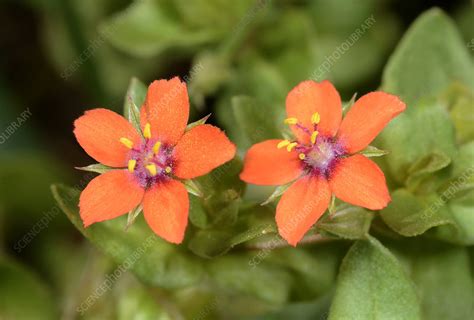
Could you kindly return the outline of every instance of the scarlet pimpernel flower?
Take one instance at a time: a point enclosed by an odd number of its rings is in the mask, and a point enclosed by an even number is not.
[[[284,185],[294,181],[283,194],[276,208],[276,221],[280,235],[290,244],[295,246],[324,213],[330,204],[332,195],[348,203],[374,210],[383,209],[391,199],[387,188],[384,174],[378,166],[359,152],[366,148],[369,144],[388,123],[393,118],[405,110],[406,106],[398,97],[382,92],[371,92],[358,99],[342,120],[342,104],[338,92],[329,81],[303,81],[288,94],[286,101],[287,120],[285,119],[295,137],[294,141],[277,139],[264,141],[254,145],[249,149],[245,157],[243,170],[240,175],[241,179],[249,183],[260,185]]]
[[[187,190],[180,180],[193,178],[204,175],[234,157],[236,148],[219,128],[206,124],[199,124],[186,131],[189,114],[189,101],[186,85],[177,78],[155,81],[149,86],[145,101],[140,113],[140,130],[135,129],[133,125],[119,114],[106,109],[91,109],[75,121],[74,133],[78,142],[89,155],[99,162],[114,169],[106,172],[93,179],[81,193],[79,205],[81,217],[86,228],[94,223],[115,218],[133,210],[141,204],[146,222],[157,235],[172,243],[182,243],[188,219],[189,203]]]

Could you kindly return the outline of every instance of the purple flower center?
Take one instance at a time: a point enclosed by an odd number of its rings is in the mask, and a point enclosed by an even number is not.
[[[173,148],[168,145],[162,144],[156,140],[152,139],[145,139],[141,144],[135,148],[132,148],[129,153],[129,170],[134,176],[139,184],[144,188],[148,188],[154,185],[155,183],[164,181],[170,178],[174,163],[172,154]]]
[[[297,148],[300,154],[304,154],[304,159],[302,159],[306,171],[311,174],[329,176],[330,171],[333,169],[339,158],[346,153],[343,146],[332,138],[326,137],[318,137],[317,142],[309,146],[305,145],[301,145]]]
[[[298,157],[302,162],[305,170],[308,174],[317,175],[322,175],[327,178],[329,178],[330,173],[339,159],[347,153],[343,145],[334,138],[333,137],[321,135],[318,129],[321,118],[319,113],[315,112],[311,117],[311,126],[304,125],[296,118],[292,117],[285,119],[285,123],[292,126],[309,137],[309,143],[304,143],[297,141],[284,140],[278,143],[277,148],[286,148],[289,153],[294,150],[298,152]]]

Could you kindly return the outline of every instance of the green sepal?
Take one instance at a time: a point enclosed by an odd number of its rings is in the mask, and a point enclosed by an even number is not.
[[[136,129],[141,134],[140,115],[140,107],[143,105],[147,91],[147,87],[139,80],[137,78],[133,77],[130,82],[125,98],[124,105],[124,115],[129,121]]]
[[[266,205],[274,201],[286,191],[293,183],[294,182],[290,182],[290,183],[283,185],[277,187],[274,191],[265,201],[261,203],[261,207],[262,206]]]
[[[355,93],[354,93],[349,101],[343,105],[342,110],[343,116],[345,116],[347,114],[354,104],[356,100],[357,96],[357,92]]]
[[[98,163],[97,164],[93,164],[85,167],[75,167],[76,169],[84,171],[93,172],[99,173],[102,174],[112,170],[116,170],[116,168],[114,168]]]
[[[369,145],[363,150],[359,152],[361,154],[368,158],[371,157],[378,157],[383,156],[389,154],[389,152],[385,150],[380,149],[374,146]]]
[[[199,125],[201,125],[205,124],[211,115],[212,114],[209,114],[204,117],[194,122],[188,124],[186,128],[186,131],[188,131],[195,127]]]
[[[142,211],[143,209],[142,205],[139,205],[128,213],[127,218],[127,224],[126,222],[125,230],[128,230],[130,226],[134,223],[136,219]]]
[[[195,196],[202,198],[204,195],[203,190],[202,192],[201,187],[197,181],[190,179],[186,180],[183,180],[182,182],[189,193]]]

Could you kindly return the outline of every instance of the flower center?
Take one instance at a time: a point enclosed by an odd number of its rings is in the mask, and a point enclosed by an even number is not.
[[[284,140],[279,143],[277,147],[280,148],[286,147],[287,151],[290,152],[294,150],[298,152],[298,157],[303,163],[305,169],[308,173],[316,175],[323,175],[327,178],[331,170],[340,157],[346,154],[344,147],[331,137],[319,135],[317,128],[320,121],[320,116],[318,112],[312,115],[311,120],[312,128],[308,128],[304,126],[295,118],[289,118],[285,119],[285,124],[294,125],[297,129],[301,130],[310,137],[310,143],[290,142],[292,141]]]
[[[308,147],[304,146],[301,149],[300,158],[303,162],[307,171],[313,174],[321,174],[327,177],[330,171],[339,158],[345,153],[341,145],[334,141],[330,138],[324,137],[320,137],[316,143]]]
[[[126,138],[121,138],[120,141],[130,149],[128,159],[128,171],[132,173],[142,187],[147,188],[158,182],[168,179],[171,175],[173,166],[172,147],[168,145],[163,144],[159,141],[151,138],[151,131],[150,124],[146,123],[143,134],[144,138],[140,145],[134,146],[132,141]]]

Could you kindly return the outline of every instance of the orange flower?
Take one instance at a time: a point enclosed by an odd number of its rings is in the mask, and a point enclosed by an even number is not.
[[[261,185],[283,185],[297,179],[281,197],[276,210],[276,220],[280,235],[294,246],[301,240],[304,235],[323,214],[329,205],[332,194],[348,203],[374,210],[382,209],[389,203],[390,197],[383,172],[375,163],[364,156],[356,153],[366,148],[390,120],[405,110],[406,105],[395,96],[382,92],[372,92],[358,99],[343,119],[340,95],[329,81],[316,82],[312,81],[303,81],[288,94],[286,101],[287,118],[284,122],[289,125],[297,141],[281,140],[269,140],[253,145],[247,152],[244,163],[244,168],[239,177],[246,182]]]
[[[149,86],[145,102],[141,110],[140,121],[143,134],[139,132],[123,117],[107,109],[95,109],[88,111],[74,122],[74,133],[78,142],[89,155],[102,164],[116,168],[93,179],[81,194],[79,204],[81,217],[85,227],[97,222],[112,219],[127,213],[142,204],[145,219],[153,231],[159,236],[172,243],[182,243],[188,219],[189,203],[187,191],[184,185],[176,179],[191,179],[205,174],[233,158],[236,148],[219,128],[206,124],[198,125],[185,132],[189,115],[189,102],[186,85],[176,77],[170,80],[155,81]]]

